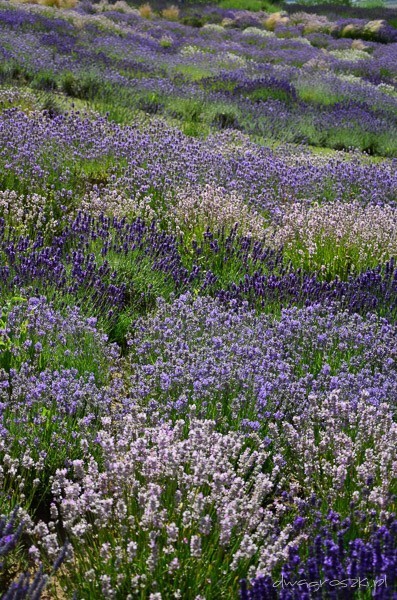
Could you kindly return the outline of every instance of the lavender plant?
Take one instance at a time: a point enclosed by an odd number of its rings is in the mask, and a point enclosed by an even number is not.
[[[260,600],[282,598],[282,599],[321,598],[325,594],[337,597],[367,597],[370,592],[372,597],[386,599],[392,597],[396,574],[396,522],[392,518],[384,525],[372,528],[367,540],[356,538],[350,539],[352,528],[351,522],[347,519],[343,521],[337,513],[329,513],[326,526],[322,527],[308,548],[303,559],[296,548],[291,547],[288,561],[282,566],[279,578],[267,575],[255,578],[247,587],[247,581],[243,581],[240,596],[242,600],[255,599]]]
[[[279,320],[264,316],[257,316],[243,307],[232,310],[224,308],[219,302],[203,297],[194,298],[189,294],[178,297],[170,306],[160,300],[155,316],[138,320],[128,341],[131,349],[127,362],[131,375],[129,386],[133,398],[140,399],[156,414],[177,418],[193,403],[204,417],[215,418],[229,427],[239,427],[242,423],[266,431],[268,417],[273,415],[283,423],[285,419],[305,410],[311,392],[322,398],[330,391],[339,390],[350,407],[356,403],[362,389],[369,390],[370,402],[377,405],[384,401],[393,403],[395,347],[394,328],[388,322],[373,316],[368,320],[338,310],[338,306],[328,307],[313,305],[301,310],[293,309],[284,310]]]
[[[38,374],[47,369],[71,368],[81,375],[91,373],[99,384],[108,382],[109,361],[114,359],[118,352],[116,348],[106,346],[107,336],[96,329],[96,318],[84,318],[77,307],[67,307],[64,315],[54,309],[45,297],[18,298],[14,296],[2,309],[1,318],[2,350],[0,362],[2,371],[8,374],[12,371],[17,373],[23,365],[28,365]]]
[[[110,346],[105,345],[106,337],[95,329],[95,319],[82,319],[78,310],[68,310],[66,318],[56,311],[42,298],[31,298],[27,301],[3,308],[3,334],[0,376],[1,427],[0,460],[4,492],[0,502],[19,504],[38,510],[49,491],[49,478],[56,468],[81,455],[81,445],[87,437],[91,440],[99,414],[105,414],[110,404],[117,397],[117,386],[112,386],[113,378],[112,374],[117,363],[118,351]]]
[[[20,510],[16,508],[9,517],[1,516],[0,521],[0,590],[3,600],[39,600],[48,582],[48,574],[45,575],[42,564],[34,574],[27,572],[20,574],[15,574],[14,570],[19,567],[18,562],[17,550],[21,542],[21,537],[26,526],[19,514]],[[52,575],[58,570],[66,555],[67,551],[66,544],[53,564]]]

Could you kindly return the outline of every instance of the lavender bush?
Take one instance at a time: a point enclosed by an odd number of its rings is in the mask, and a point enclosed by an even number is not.
[[[322,598],[325,594],[337,597],[364,597],[370,593],[372,597],[386,599],[392,596],[396,581],[396,521],[391,519],[388,523],[378,527],[373,527],[368,540],[351,537],[353,527],[349,519],[342,521],[337,513],[330,513],[327,518],[328,524],[322,528],[309,546],[306,560],[301,560],[296,548],[291,548],[288,560],[283,566],[278,580],[265,576],[254,579],[248,588],[246,581],[242,582],[241,600],[280,598],[284,599],[305,598]]]
[[[15,509],[9,517],[4,516],[0,518],[0,564],[1,571],[0,586],[0,591],[4,600],[21,600],[28,599],[37,600],[42,597],[42,593],[48,582],[48,575],[44,573],[42,564],[39,568],[33,575],[27,572],[13,578],[13,572],[18,564],[17,557],[13,556],[21,541],[21,535],[26,527],[24,522],[18,514],[19,510]],[[53,574],[58,570],[66,555],[67,551],[67,546],[65,545],[54,564],[52,569]]]

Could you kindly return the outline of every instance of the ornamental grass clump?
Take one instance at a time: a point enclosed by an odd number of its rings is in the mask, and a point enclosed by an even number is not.
[[[180,14],[178,6],[172,5],[162,10],[161,14],[164,19],[171,21],[178,21],[179,19]]]
[[[139,7],[139,13],[142,18],[147,19],[152,19],[154,15],[152,8],[149,3],[145,3]]]
[[[283,25],[287,25],[289,22],[289,18],[287,12],[276,12],[267,17],[264,22],[264,25],[266,29],[273,32],[278,26]]]

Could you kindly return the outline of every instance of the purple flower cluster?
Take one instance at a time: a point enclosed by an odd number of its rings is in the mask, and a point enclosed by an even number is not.
[[[296,546],[290,548],[288,560],[282,567],[279,577],[262,576],[252,580],[248,587],[246,581],[242,582],[240,596],[241,600],[302,600],[328,597],[343,598],[353,598],[357,594],[371,591],[371,597],[386,600],[393,598],[396,585],[397,559],[397,522],[391,519],[383,525],[373,527],[368,539],[354,538],[354,528],[349,519],[342,520],[337,513],[330,512],[327,518],[327,522],[308,545],[306,553],[307,558],[302,559]],[[305,519],[300,517],[299,526],[304,527]]]
[[[318,305],[299,310],[295,308],[282,311],[280,319],[257,315],[242,308],[234,311],[226,309],[215,300],[201,297],[195,299],[189,294],[178,297],[171,306],[159,301],[155,316],[138,320],[128,342],[131,347],[128,370],[131,370],[130,387],[132,398],[142,400],[154,413],[177,418],[188,410],[189,405],[194,404],[203,416],[219,419],[220,424],[266,431],[269,417],[283,422],[299,414],[304,414],[311,402],[310,395],[314,394],[320,403],[333,391],[337,390],[351,408],[356,407],[362,390],[366,390],[369,402],[376,406],[384,402],[394,405],[397,381],[395,374],[395,364],[397,349],[394,339],[394,327],[387,322],[373,316],[366,321],[361,317]]]
[[[9,517],[2,516],[0,519],[0,568],[2,576],[0,582],[0,592],[3,600],[39,600],[41,597],[48,580],[48,575],[44,574],[42,565],[34,574],[27,572],[16,576],[12,582],[12,560],[10,561],[10,556],[20,542],[25,526],[19,515],[20,510],[17,507]],[[64,559],[66,554],[66,545],[59,555],[53,567],[53,574],[57,571]],[[9,579],[9,585],[4,586],[3,576],[5,576],[5,580]]]
[[[118,353],[117,348],[106,345],[107,336],[96,329],[96,318],[85,318],[77,307],[67,307],[63,314],[53,308],[44,297],[33,297],[28,299],[16,298],[1,308],[2,328],[1,332],[3,349],[0,361],[0,365],[7,373],[17,370],[24,364],[29,365],[39,372],[47,368],[55,369],[62,367],[74,369],[81,374],[94,372],[99,381],[104,381],[110,369],[110,361],[114,361]]]

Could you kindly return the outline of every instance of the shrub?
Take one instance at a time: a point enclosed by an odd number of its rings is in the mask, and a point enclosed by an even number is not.
[[[91,100],[96,96],[97,96],[100,90],[101,84],[99,80],[95,75],[90,73],[78,74],[77,75],[71,72],[65,72],[61,79],[60,86],[62,91],[69,96],[86,100]]]
[[[37,2],[33,1],[32,3],[36,3],[41,5],[50,7],[70,9],[71,8],[75,8],[77,4],[77,0],[38,0]]]
[[[76,76],[71,72],[65,72],[62,76],[60,84],[61,91],[67,95],[72,97],[77,95],[78,84]]]
[[[40,106],[41,110],[46,111],[47,115],[51,118],[55,118],[63,113],[62,107],[57,102],[55,97],[51,94],[46,94]]]
[[[49,72],[41,72],[34,78],[32,82],[31,87],[35,89],[47,91],[53,91],[57,89],[57,82],[55,77],[53,73]]]
[[[274,31],[277,26],[280,25],[285,25],[289,23],[289,18],[286,12],[278,12],[274,13],[265,20],[265,25],[266,29],[270,31]]]
[[[172,5],[169,7],[164,9],[161,14],[163,18],[172,21],[176,21],[178,20],[180,15],[179,10],[179,8],[174,5]]]
[[[146,96],[143,96],[138,99],[137,104],[137,108],[149,114],[157,114],[162,112],[164,108],[164,104],[160,101],[160,97],[157,93],[153,93]]]
[[[239,124],[236,111],[233,107],[229,109],[225,109],[217,111],[214,116],[212,122],[213,125],[220,129],[230,129],[228,128],[239,129]]]
[[[139,13],[142,18],[147,19],[152,19],[154,15],[153,12],[153,11],[149,3],[145,3],[139,7]]]
[[[182,18],[181,22],[185,25],[197,28],[202,28],[205,23],[205,22],[204,18],[198,15],[192,14],[194,15],[186,15],[188,16]]]

